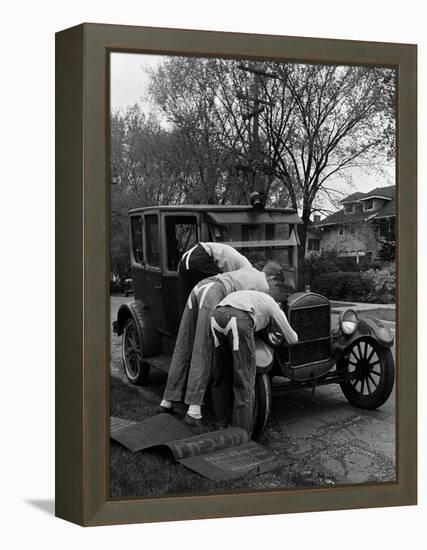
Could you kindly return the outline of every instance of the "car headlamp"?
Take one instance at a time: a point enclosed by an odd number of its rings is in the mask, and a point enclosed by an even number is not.
[[[339,320],[340,327],[343,333],[347,335],[350,335],[354,333],[357,327],[358,323],[358,317],[355,311],[351,309],[348,309],[343,312],[340,317]]]

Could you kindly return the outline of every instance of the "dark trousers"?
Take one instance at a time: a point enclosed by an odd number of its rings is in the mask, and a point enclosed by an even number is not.
[[[248,433],[252,432],[255,391],[256,362],[255,355],[254,321],[249,313],[229,306],[219,306],[213,312],[211,318],[211,328],[215,346],[211,394],[214,412],[219,423],[226,423],[231,415],[231,426],[244,428]]]
[[[213,340],[210,327],[210,320],[211,312],[226,295],[226,290],[222,282],[209,278],[199,283],[192,291],[184,309],[169,371],[167,383],[163,398],[170,401],[183,401],[187,404],[203,404],[205,393],[209,383],[212,371],[213,355]]]
[[[220,273],[219,269],[201,244],[197,245],[185,253],[181,259],[178,268],[178,281],[177,286],[179,315],[182,316],[187,300],[194,286],[201,281],[206,278],[214,276]]]

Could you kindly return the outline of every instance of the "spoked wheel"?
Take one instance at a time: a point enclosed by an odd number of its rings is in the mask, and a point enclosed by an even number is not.
[[[340,383],[341,388],[345,396],[349,402],[358,407],[369,409],[374,409],[380,407],[388,398],[393,388],[394,380],[394,360],[390,349],[381,347],[378,343],[373,340],[367,338],[361,339],[354,343],[347,358],[341,359],[337,364],[337,371],[350,375],[350,379]]]
[[[122,341],[122,356],[125,373],[128,379],[132,384],[139,385],[143,385],[147,383],[150,370],[150,366],[142,360],[142,344],[137,327],[133,318],[129,318],[125,323]]]
[[[256,440],[260,438],[265,430],[270,413],[271,407],[271,384],[270,377],[267,373],[256,374],[255,385],[255,399],[253,419],[252,439]]]

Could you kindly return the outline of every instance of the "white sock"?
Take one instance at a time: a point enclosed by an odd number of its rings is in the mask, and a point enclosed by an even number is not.
[[[200,405],[190,404],[187,413],[187,415],[195,419],[201,419],[202,417],[201,411],[201,407]]]
[[[160,406],[166,408],[172,408],[172,402],[167,400],[164,400],[164,398],[161,402]]]

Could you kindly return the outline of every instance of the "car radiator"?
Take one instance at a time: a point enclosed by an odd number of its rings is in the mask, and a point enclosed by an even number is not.
[[[310,305],[304,308],[304,304],[295,304],[299,307],[289,307],[288,316],[291,326],[298,333],[299,342],[290,348],[289,357],[290,364],[295,367],[328,360],[330,355],[330,308],[329,303],[322,303],[324,304]]]

